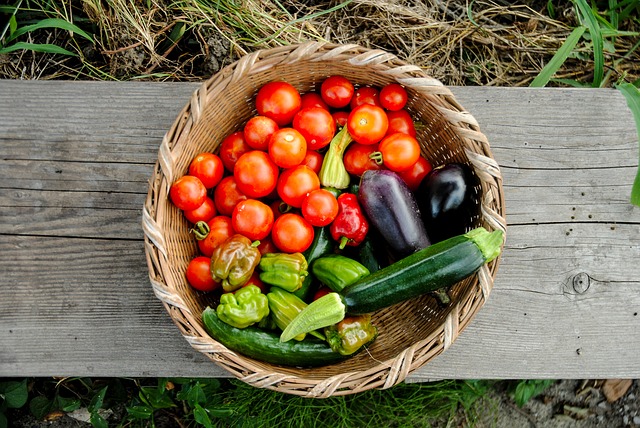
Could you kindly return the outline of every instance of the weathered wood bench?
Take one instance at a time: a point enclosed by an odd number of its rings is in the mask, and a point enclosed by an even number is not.
[[[185,376],[224,377],[228,374],[189,346],[153,293],[147,275],[141,224],[142,207],[161,138],[198,85],[189,83],[28,82],[0,80],[0,376]],[[504,178],[509,235],[494,288],[486,305],[450,349],[407,379],[412,382],[438,378],[640,378],[640,209],[627,202],[638,162],[638,142],[634,122],[623,97],[613,89],[546,89],[453,87],[457,99],[477,118],[490,141]]]

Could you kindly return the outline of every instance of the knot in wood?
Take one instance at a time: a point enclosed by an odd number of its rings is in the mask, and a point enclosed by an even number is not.
[[[584,272],[580,272],[573,277],[572,282],[573,286],[573,290],[578,294],[583,294],[589,289],[590,285],[590,278],[588,274]]]

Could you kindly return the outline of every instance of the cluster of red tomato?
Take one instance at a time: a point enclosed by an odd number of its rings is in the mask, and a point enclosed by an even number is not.
[[[263,254],[271,252],[304,252],[313,242],[314,228],[329,225],[339,212],[336,195],[322,187],[318,174],[323,162],[323,151],[330,143],[339,127],[346,126],[353,140],[342,157],[348,174],[359,176],[367,169],[387,168],[396,171],[413,190],[431,169],[429,162],[421,156],[413,120],[405,108],[408,94],[400,84],[392,83],[379,89],[371,86],[356,87],[345,77],[335,75],[324,80],[318,92],[301,93],[289,83],[280,81],[267,83],[259,89],[254,103],[258,114],[247,121],[242,130],[230,134],[220,144],[218,154],[200,153],[191,161],[188,173],[177,180],[170,188],[170,198],[191,223],[206,222],[209,230],[206,238],[198,241],[201,256],[191,262],[187,271],[187,279],[194,288],[209,292],[219,287],[210,278],[209,265],[214,249],[232,235],[238,233],[260,243],[259,249]],[[256,276],[250,283],[260,283]]]

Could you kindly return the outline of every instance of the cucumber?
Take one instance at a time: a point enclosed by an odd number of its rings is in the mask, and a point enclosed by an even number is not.
[[[418,251],[362,279],[343,289],[341,293],[347,313],[355,315],[369,313],[456,283],[476,272],[482,265],[492,260],[500,254],[503,235],[502,231],[488,232],[485,228],[479,227],[467,233],[450,238]]]
[[[337,363],[345,360],[350,357],[333,351],[327,343],[312,337],[308,337],[301,341],[292,340],[287,342],[280,342],[280,335],[273,332],[263,330],[252,326],[242,329],[237,328],[227,324],[219,319],[215,310],[208,307],[201,313],[204,324],[211,337],[230,349],[243,355],[264,362],[286,366],[303,367],[315,367]]]

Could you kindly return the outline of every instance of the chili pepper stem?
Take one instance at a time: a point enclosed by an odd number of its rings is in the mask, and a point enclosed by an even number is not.
[[[344,249],[347,245],[349,241],[349,238],[345,237],[347,236],[342,236],[340,240],[339,247],[340,250]]]

